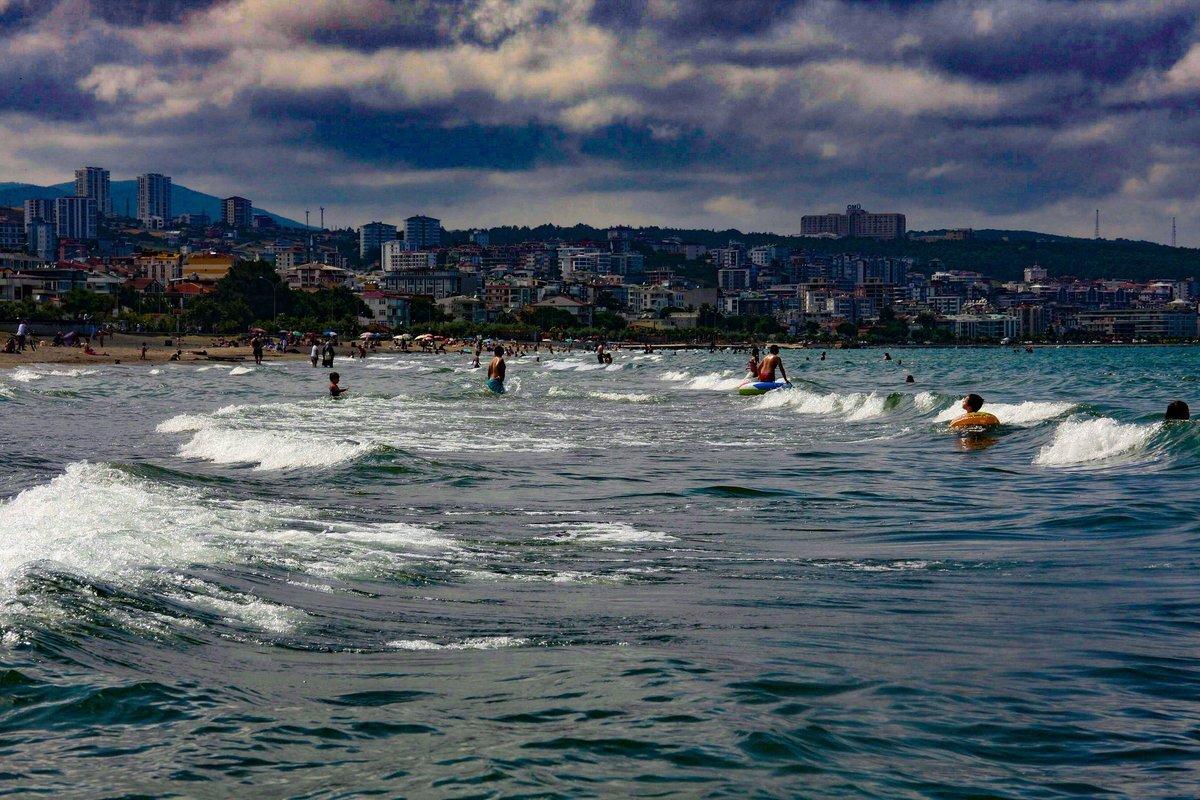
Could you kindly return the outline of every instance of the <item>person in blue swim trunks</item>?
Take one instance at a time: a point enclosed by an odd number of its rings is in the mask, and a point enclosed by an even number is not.
[[[786,375],[782,360],[778,353],[780,349],[778,345],[772,344],[769,348],[769,353],[761,362],[759,366],[758,380],[761,382],[776,382],[776,371],[777,368],[785,383],[790,383]]]
[[[506,365],[504,359],[504,348],[498,344],[494,349],[494,357],[490,363],[488,369],[488,376],[487,385],[490,390],[497,394],[501,394],[505,392],[504,384],[506,369]]]

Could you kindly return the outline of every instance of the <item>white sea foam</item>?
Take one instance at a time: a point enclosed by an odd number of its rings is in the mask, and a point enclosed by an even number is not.
[[[854,421],[876,418],[885,414],[887,396],[874,393],[832,393],[822,394],[794,387],[775,390],[761,396],[756,400],[759,408],[790,408],[799,414],[817,414],[842,417]]]
[[[660,380],[667,382],[680,382],[685,381],[691,378],[690,372],[682,371],[666,371],[661,375]]]
[[[200,430],[212,424],[209,417],[198,415],[181,414],[159,423],[156,427],[156,433],[179,433]]]
[[[156,368],[149,370],[149,374],[152,375],[157,375],[161,374],[161,370],[157,368]]]
[[[563,523],[549,523],[531,524],[530,528],[551,529],[557,532],[545,539],[549,540],[600,543],[616,543],[625,544],[647,542],[662,542],[677,541],[675,537],[660,531],[641,530],[626,522],[567,522]]]
[[[614,402],[633,403],[650,403],[661,402],[665,399],[661,396],[642,393],[624,393],[604,391],[586,391],[578,392],[566,387],[551,387],[548,392],[548,396],[555,397],[587,397]]]
[[[692,377],[686,384],[686,388],[699,390],[730,391],[738,388],[745,380],[745,376],[735,376],[731,371],[727,370],[722,372],[714,372]]]
[[[239,366],[235,366],[229,373],[230,376],[236,376],[248,374],[255,372],[254,367]]]
[[[419,639],[393,641],[388,643],[386,647],[399,650],[426,651],[455,650],[488,650],[522,646],[528,643],[528,639],[522,637],[500,636],[491,637],[476,637],[464,639],[456,642],[440,643]]]
[[[270,470],[327,467],[353,459],[369,451],[373,445],[318,437],[286,431],[241,430],[204,427],[196,431],[190,441],[180,447],[179,456],[225,464],[254,463],[256,470]]]
[[[198,535],[198,531],[219,527],[213,514],[197,507],[185,491],[150,486],[109,467],[82,463],[68,465],[66,472],[44,485],[31,488],[0,504],[0,581],[7,583],[9,578],[30,562],[48,562],[89,575],[110,576],[140,565],[181,566],[197,562],[216,562],[222,560],[221,552]]]
[[[996,416],[1002,425],[1032,426],[1067,414],[1075,408],[1075,404],[1068,402],[1049,402],[1028,401],[1017,404],[995,403],[987,403],[983,410]],[[935,417],[935,422],[948,422],[965,413],[957,402],[942,411]]]
[[[25,367],[20,367],[13,371],[10,377],[16,381],[26,383],[43,378],[44,376],[36,371]]]
[[[1092,464],[1103,461],[1118,460],[1127,461],[1145,452],[1146,445],[1161,427],[1159,423],[1141,424],[1122,424],[1110,418],[1103,417],[1094,419],[1072,418],[1064,421],[1056,428],[1053,440],[1039,451],[1033,460],[1034,464],[1046,466],[1064,466]]]

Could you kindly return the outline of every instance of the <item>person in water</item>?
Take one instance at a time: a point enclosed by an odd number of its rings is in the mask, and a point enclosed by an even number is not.
[[[504,359],[504,348],[498,344],[494,349],[494,357],[490,363],[488,369],[488,376],[487,385],[490,390],[497,394],[505,393],[504,384],[506,372],[506,365]]]
[[[329,385],[329,392],[332,397],[336,397],[350,390],[339,386],[340,376],[338,372],[331,372],[329,375],[330,384]]]
[[[753,346],[751,352],[751,356],[748,362],[748,368],[749,374],[756,377],[759,373],[760,350],[757,346]]]
[[[779,345],[772,344],[769,348],[769,354],[762,361],[759,367],[758,378],[760,382],[776,382],[775,374],[778,369],[785,383],[790,383],[786,375],[786,371],[779,355]]]
[[[914,383],[915,381],[914,376],[910,374],[906,376],[905,381],[907,383]]]
[[[977,394],[971,393],[964,397],[961,407],[966,413],[970,414],[979,412],[984,402],[983,398]]]
[[[1167,408],[1165,415],[1165,419],[1169,421],[1185,421],[1190,419],[1190,410],[1188,404],[1181,400],[1177,400],[1170,403]]]

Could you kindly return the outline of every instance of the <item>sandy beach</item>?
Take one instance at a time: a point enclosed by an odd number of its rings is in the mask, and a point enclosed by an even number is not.
[[[72,364],[93,363],[148,364],[167,362],[177,349],[182,349],[181,361],[243,360],[254,363],[250,346],[213,347],[214,337],[196,336],[185,337],[179,348],[166,343],[171,337],[164,334],[114,334],[105,336],[103,347],[96,338],[92,342],[92,349],[98,354],[89,356],[81,346],[52,346],[48,338],[39,339],[36,349],[27,347],[25,351],[14,353],[0,353],[0,368],[46,363],[68,363]],[[307,347],[301,353],[278,353],[266,351],[263,362],[287,359],[308,359]],[[349,357],[349,348],[343,345],[338,348],[338,358]],[[141,359],[141,347],[144,342],[147,348],[145,359]]]

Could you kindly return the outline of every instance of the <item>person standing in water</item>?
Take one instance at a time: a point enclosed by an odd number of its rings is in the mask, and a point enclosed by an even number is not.
[[[751,355],[747,366],[749,374],[757,378],[760,366],[759,361],[760,352],[758,347],[754,346],[751,351]]]
[[[505,391],[504,383],[506,372],[506,365],[504,359],[504,348],[498,344],[494,349],[494,357],[490,363],[488,369],[488,374],[487,387],[493,392],[497,394],[503,394]]]
[[[779,352],[779,345],[772,344],[769,348],[769,355],[763,359],[759,367],[759,373],[758,378],[760,382],[776,382],[775,374],[778,369],[785,383],[790,383],[787,377]]]

